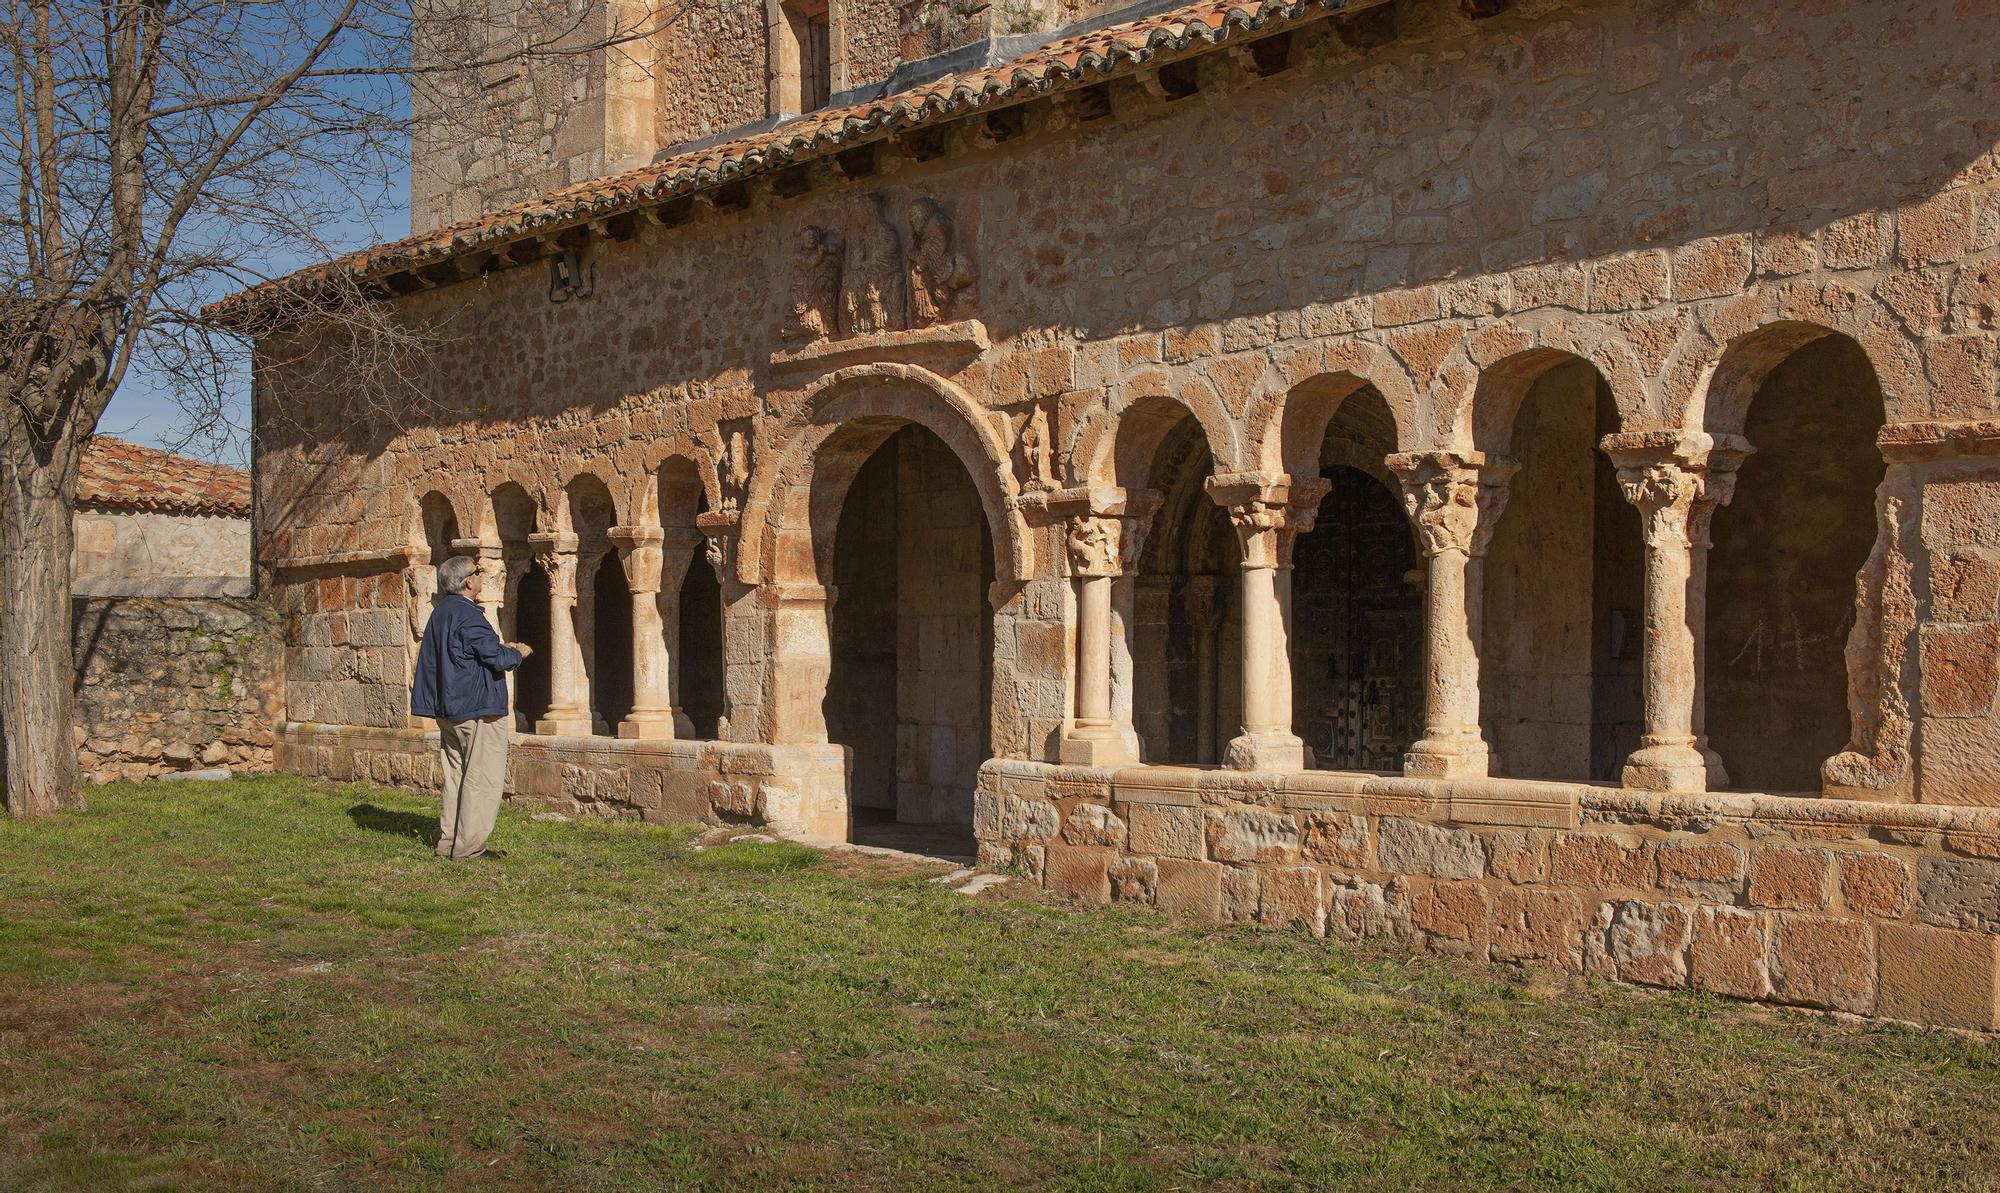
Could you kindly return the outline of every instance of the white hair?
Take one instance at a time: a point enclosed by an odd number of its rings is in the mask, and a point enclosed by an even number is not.
[[[476,570],[477,565],[475,560],[467,556],[453,556],[444,560],[438,569],[438,585],[440,593],[449,595],[459,593]]]

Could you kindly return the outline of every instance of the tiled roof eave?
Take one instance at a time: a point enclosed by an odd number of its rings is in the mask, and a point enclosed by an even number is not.
[[[494,249],[527,236],[544,236],[685,197],[814,160],[924,126],[1090,86],[1172,60],[1207,52],[1243,35],[1268,35],[1346,10],[1370,7],[1380,0],[1205,0],[1153,17],[1054,42],[997,67],[948,77],[846,108],[807,114],[771,130],[693,151],[617,175],[576,184],[469,221],[370,248],[254,286],[213,303],[204,313],[221,323],[248,321],[268,306],[339,278],[364,282]]]

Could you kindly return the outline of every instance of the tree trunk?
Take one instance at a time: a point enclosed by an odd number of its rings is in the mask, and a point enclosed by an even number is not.
[[[18,442],[10,442],[0,460],[0,726],[4,727],[6,798],[8,811],[19,818],[82,805],[72,725],[71,559],[73,490],[63,482],[76,449],[60,444],[53,459],[44,463]]]

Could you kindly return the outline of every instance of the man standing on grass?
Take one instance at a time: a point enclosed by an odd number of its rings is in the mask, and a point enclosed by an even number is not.
[[[440,765],[443,787],[437,855],[455,860],[503,857],[502,851],[485,848],[496,818],[504,784],[511,720],[504,674],[518,666],[532,649],[523,643],[503,643],[476,603],[482,584],[474,559],[454,555],[439,566],[439,595],[421,642],[412,683],[412,715],[437,719],[440,739]]]

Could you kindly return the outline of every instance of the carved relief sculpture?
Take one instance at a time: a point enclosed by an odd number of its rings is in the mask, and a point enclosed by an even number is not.
[[[900,234],[888,216],[886,197],[878,193],[867,196],[865,217],[842,276],[842,311],[846,333],[860,335],[900,329],[907,324],[909,307],[903,248]]]
[[[746,497],[751,471],[751,450],[742,429],[729,430],[725,438],[722,457],[718,464],[718,478],[721,491],[720,512],[732,514],[738,512],[742,500]]]
[[[1029,412],[1021,425],[1016,444],[1016,458],[1024,491],[1048,491],[1057,488],[1053,475],[1046,412],[1038,403]]]
[[[951,320],[973,300],[977,276],[969,258],[955,251],[955,230],[952,219],[935,199],[927,196],[914,199],[909,208],[910,235],[910,299],[913,326],[928,326]]]
[[[842,278],[846,253],[845,235],[837,229],[808,225],[800,229],[794,260],[794,273],[788,318],[783,333],[786,339],[810,341],[838,335]]]

